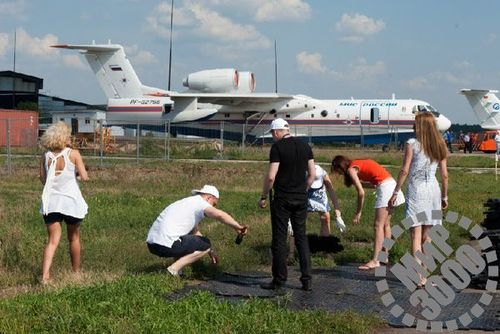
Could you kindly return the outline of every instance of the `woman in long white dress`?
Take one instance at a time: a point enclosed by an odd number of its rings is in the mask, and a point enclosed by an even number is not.
[[[416,137],[408,140],[405,147],[403,166],[400,171],[394,193],[389,202],[389,206],[393,206],[398,194],[408,175],[409,182],[406,197],[406,218],[425,211],[427,218],[426,222],[418,222],[414,218],[415,224],[411,227],[412,249],[413,256],[418,251],[423,252],[423,243],[431,241],[428,234],[431,228],[437,224],[441,224],[441,220],[432,220],[432,210],[446,209],[448,205],[448,196],[447,147],[437,128],[435,117],[430,113],[425,112],[415,115],[415,131]],[[438,167],[441,175],[441,188],[435,175]],[[423,277],[421,284],[426,284]]]

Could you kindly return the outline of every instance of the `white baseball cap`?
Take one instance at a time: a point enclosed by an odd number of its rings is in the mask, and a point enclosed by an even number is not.
[[[278,119],[274,119],[271,123],[270,128],[268,131],[269,132],[273,130],[289,129],[289,126],[288,122],[281,118],[276,118]]]
[[[208,194],[212,195],[218,199],[219,199],[219,193],[218,189],[214,186],[210,185],[205,185],[200,189],[193,189],[191,193],[194,195],[202,193],[203,194]]]

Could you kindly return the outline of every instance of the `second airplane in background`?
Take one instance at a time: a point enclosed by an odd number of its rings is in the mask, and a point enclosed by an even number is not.
[[[236,140],[245,139],[251,141],[270,138],[266,131],[274,118],[281,117],[289,122],[292,134],[296,136],[307,136],[313,142],[350,141],[359,141],[362,137],[365,144],[386,143],[395,139],[402,140],[411,135],[416,112],[432,112],[436,118],[440,131],[446,131],[452,123],[425,101],[408,99],[364,99],[322,100],[303,95],[291,95],[272,93],[255,93],[255,78],[252,72],[239,72],[234,69],[218,69],[202,71],[190,74],[184,79],[183,84],[188,89],[181,93],[159,89],[143,85],[129,62],[121,45],[111,44],[93,45],[57,45],[53,47],[80,50],[89,63],[108,99],[108,109],[105,117],[108,124],[144,123],[157,124],[168,121],[172,123],[173,132],[184,135],[199,135],[209,137],[220,137],[219,123],[224,122],[224,137]]]

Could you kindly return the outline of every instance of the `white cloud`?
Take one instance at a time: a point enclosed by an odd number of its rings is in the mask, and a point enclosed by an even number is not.
[[[228,46],[229,43],[235,49],[241,49],[245,50],[252,49],[267,48],[271,46],[271,41],[257,30],[253,25],[236,22],[230,18],[223,15],[219,12],[206,6],[217,6],[232,7],[236,3],[223,0],[216,1],[212,0],[202,1],[197,1],[185,0],[182,6],[175,7],[174,12],[174,25],[178,29],[174,29],[174,33],[186,33],[195,34],[203,37],[208,41],[219,43],[218,48]],[[163,2],[158,5],[146,19],[145,29],[154,33],[164,38],[169,38],[170,34],[170,2]],[[241,3],[243,7],[254,15],[258,7],[267,3],[260,0],[255,3],[242,2],[239,0],[234,0],[237,4]],[[280,3],[292,3],[302,4],[301,0],[279,0]]]
[[[141,65],[148,64],[156,63],[157,61],[156,57],[150,52],[148,51],[140,51],[139,53],[133,56],[132,55],[132,60],[133,64]]]
[[[308,3],[301,0],[281,0],[269,1],[265,0],[263,1],[254,1],[258,3],[258,7],[255,13],[255,19],[260,22],[273,21],[305,21],[311,17],[311,8]]]
[[[6,54],[8,49],[9,49],[9,34],[5,33],[0,33],[0,56],[2,56]]]
[[[384,61],[378,61],[373,64],[368,63],[365,58],[359,57],[361,58],[357,58],[355,62],[348,65],[344,71],[331,71],[331,75],[335,80],[342,81],[355,82],[360,84],[364,84],[385,73],[386,69]]]
[[[18,0],[16,1],[4,2],[0,2],[0,17],[9,17],[24,18],[25,13],[26,5],[24,0]]]
[[[150,15],[146,19],[146,23],[145,27],[146,31],[153,32],[167,39],[170,35],[170,28],[171,6],[171,2],[162,2],[154,8]],[[180,27],[189,26],[194,24],[194,20],[192,12],[185,7],[174,7],[174,18],[173,22],[175,27]]]
[[[429,80],[422,76],[418,76],[418,77],[412,79],[406,82],[406,84],[410,89],[415,90],[420,90],[424,88],[429,86]]]
[[[493,45],[495,42],[496,44],[497,36],[495,33],[492,33],[488,34],[488,35],[485,40],[485,44],[489,45]]]
[[[348,65],[344,71],[338,71],[332,70],[322,64],[322,55],[319,53],[309,53],[304,51],[297,54],[296,59],[299,66],[299,71],[310,74],[326,74],[330,76],[335,80],[340,81],[359,82],[361,83],[369,81],[385,73],[386,69],[384,61],[378,61],[373,64],[369,64],[364,58],[358,58],[355,62]]]
[[[329,69],[321,64],[322,59],[322,55],[319,53],[310,53],[303,51],[296,55],[296,59],[299,67],[299,71],[309,74],[324,73],[328,73]]]
[[[342,32],[347,35],[341,39],[344,41],[349,42],[361,42],[367,37],[377,34],[385,28],[385,22],[382,20],[377,20],[357,13],[352,15],[346,14],[342,15],[341,20],[336,23],[336,31]]]
[[[45,58],[52,58],[60,53],[58,50],[50,47],[52,45],[58,44],[58,37],[52,34],[47,34],[41,38],[37,37],[33,37],[28,34],[24,29],[20,28],[17,31],[17,48],[27,54],[38,57]]]
[[[249,48],[268,48],[271,44],[270,40],[259,32],[257,30],[253,25],[245,25],[233,22],[232,20],[219,14],[218,12],[205,8],[198,4],[190,4],[190,9],[193,13],[197,21],[197,28],[198,34],[214,38],[223,42],[242,42],[238,44],[242,47]]]
[[[76,55],[63,55],[62,58],[63,63],[68,67],[70,67],[78,69],[83,69],[87,70],[88,68],[88,66],[83,63],[80,56]]]

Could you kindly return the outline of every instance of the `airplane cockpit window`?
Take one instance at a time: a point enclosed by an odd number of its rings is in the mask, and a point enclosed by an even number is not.
[[[436,109],[429,105],[416,105],[418,106],[414,106],[412,110],[412,113],[421,112],[428,112],[432,113],[435,117],[439,117],[440,115],[440,113],[436,111]]]

